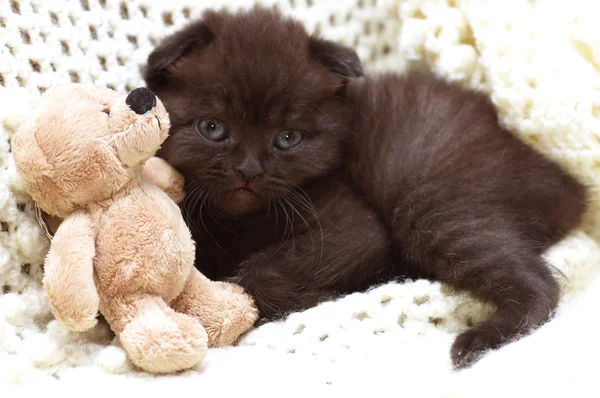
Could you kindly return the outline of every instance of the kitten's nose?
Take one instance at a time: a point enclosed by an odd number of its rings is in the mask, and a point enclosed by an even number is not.
[[[236,173],[244,182],[248,183],[253,181],[257,178],[265,174],[265,172],[261,165],[256,161],[251,160],[247,159],[236,167]]]
[[[150,90],[146,88],[141,87],[133,90],[127,95],[126,100],[126,104],[136,113],[142,115],[151,110],[156,104],[156,95]]]
[[[244,182],[248,183],[253,181],[257,178],[265,174],[263,170],[249,169],[238,168],[237,167],[236,172],[238,175]]]

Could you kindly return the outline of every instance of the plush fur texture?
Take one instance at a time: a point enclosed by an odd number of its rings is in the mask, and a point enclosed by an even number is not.
[[[586,192],[583,185],[553,162],[533,149],[499,126],[496,112],[488,97],[439,80],[429,73],[410,72],[402,76],[386,75],[371,82],[353,81],[348,88],[348,99],[362,116],[357,119],[356,138],[346,164],[350,179],[368,203],[384,222],[391,238],[391,257],[400,274],[413,275],[443,282],[495,304],[498,309],[492,317],[458,336],[452,348],[452,357],[456,367],[469,366],[483,351],[501,346],[547,321],[557,308],[560,287],[540,255],[578,225],[586,209]]]
[[[493,317],[457,337],[451,352],[455,367],[469,366],[486,350],[500,346],[548,320],[557,305],[560,289],[539,254],[577,225],[585,208],[585,190],[579,182],[499,126],[494,108],[486,97],[421,73],[364,80],[359,60],[349,49],[307,35],[296,22],[262,8],[242,13],[212,12],[167,39],[150,55],[146,72],[147,84],[163,99],[172,116],[173,134],[159,154],[185,174],[190,194],[183,207],[202,254],[195,266],[212,277],[238,282],[254,296],[263,318],[272,319],[348,292],[364,289],[375,283],[397,277],[414,276],[443,281],[496,304],[499,309]],[[299,131],[302,143],[284,151],[277,147],[279,134]],[[216,140],[207,135],[206,120],[220,136]]]
[[[35,119],[18,130],[12,140],[15,163],[32,198],[48,215],[64,220],[56,230],[45,263],[44,286],[54,317],[73,331],[83,331],[95,326],[98,311],[104,316],[134,363],[145,370],[158,373],[174,372],[195,366],[206,355],[207,347],[233,344],[241,334],[250,328],[256,319],[256,312],[251,299],[241,288],[211,282],[193,267],[195,254],[194,242],[177,206],[158,185],[175,192],[174,197],[181,197],[181,177],[163,161],[154,160],[147,171],[142,172],[144,164],[157,150],[168,134],[169,118],[162,103],[147,89],[132,92],[137,96],[133,102],[109,89],[67,84],[49,91],[41,98]],[[133,111],[127,103],[134,104]]]

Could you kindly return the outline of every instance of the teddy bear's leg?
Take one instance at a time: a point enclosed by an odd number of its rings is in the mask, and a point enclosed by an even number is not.
[[[192,273],[182,293],[171,305],[173,309],[179,312],[191,315],[198,318],[208,333],[208,343],[210,347],[220,347],[234,344],[240,336],[251,328],[258,317],[258,312],[251,297],[238,285],[222,282],[212,282],[197,270],[193,269]]]
[[[169,373],[191,368],[201,361],[207,352],[207,333],[199,321],[193,317],[174,311],[159,297],[146,296],[133,300],[122,301],[111,299],[103,310],[105,317],[115,332],[120,335],[120,340],[125,350],[134,364],[147,371],[157,373]]]

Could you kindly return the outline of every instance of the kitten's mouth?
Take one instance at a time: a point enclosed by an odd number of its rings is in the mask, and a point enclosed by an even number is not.
[[[256,194],[256,193],[251,187],[247,185],[243,185],[243,186],[234,187],[233,192],[240,193]]]
[[[264,205],[264,201],[262,198],[252,186],[246,185],[238,185],[227,191],[226,195],[222,196],[220,201],[220,205],[225,212],[235,215],[240,215],[249,213],[258,210]]]

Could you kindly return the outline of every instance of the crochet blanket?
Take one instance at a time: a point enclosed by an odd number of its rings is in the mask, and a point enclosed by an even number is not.
[[[549,262],[566,274],[561,304],[554,319],[529,336],[489,354],[472,368],[457,373],[450,368],[449,349],[456,334],[488,316],[492,309],[464,294],[451,294],[441,284],[424,281],[393,282],[291,315],[283,321],[266,324],[248,333],[236,347],[210,350],[207,359],[195,369],[172,376],[152,376],[135,370],[105,324],[85,333],[70,333],[53,320],[41,288],[41,265],[49,243],[36,221],[33,206],[18,177],[10,153],[10,137],[35,105],[40,92],[51,86],[72,81],[105,85],[124,91],[143,85],[138,69],[159,38],[176,29],[208,7],[248,7],[248,1],[218,0],[199,2],[191,0],[67,0],[58,2],[37,0],[1,0],[0,11],[0,393],[67,395],[103,396],[111,392],[162,395],[186,391],[271,396],[401,394],[410,397],[598,396],[596,379],[600,371],[600,323],[595,317],[600,299],[600,227],[600,193],[600,32],[597,28],[600,6],[596,0],[545,1],[423,0],[406,1],[384,0],[269,0],[262,3],[273,4],[304,22],[308,30],[355,47],[369,71],[398,70],[414,63],[424,64],[441,76],[490,93],[504,125],[581,177],[593,189],[592,208],[583,226],[545,254]]]

